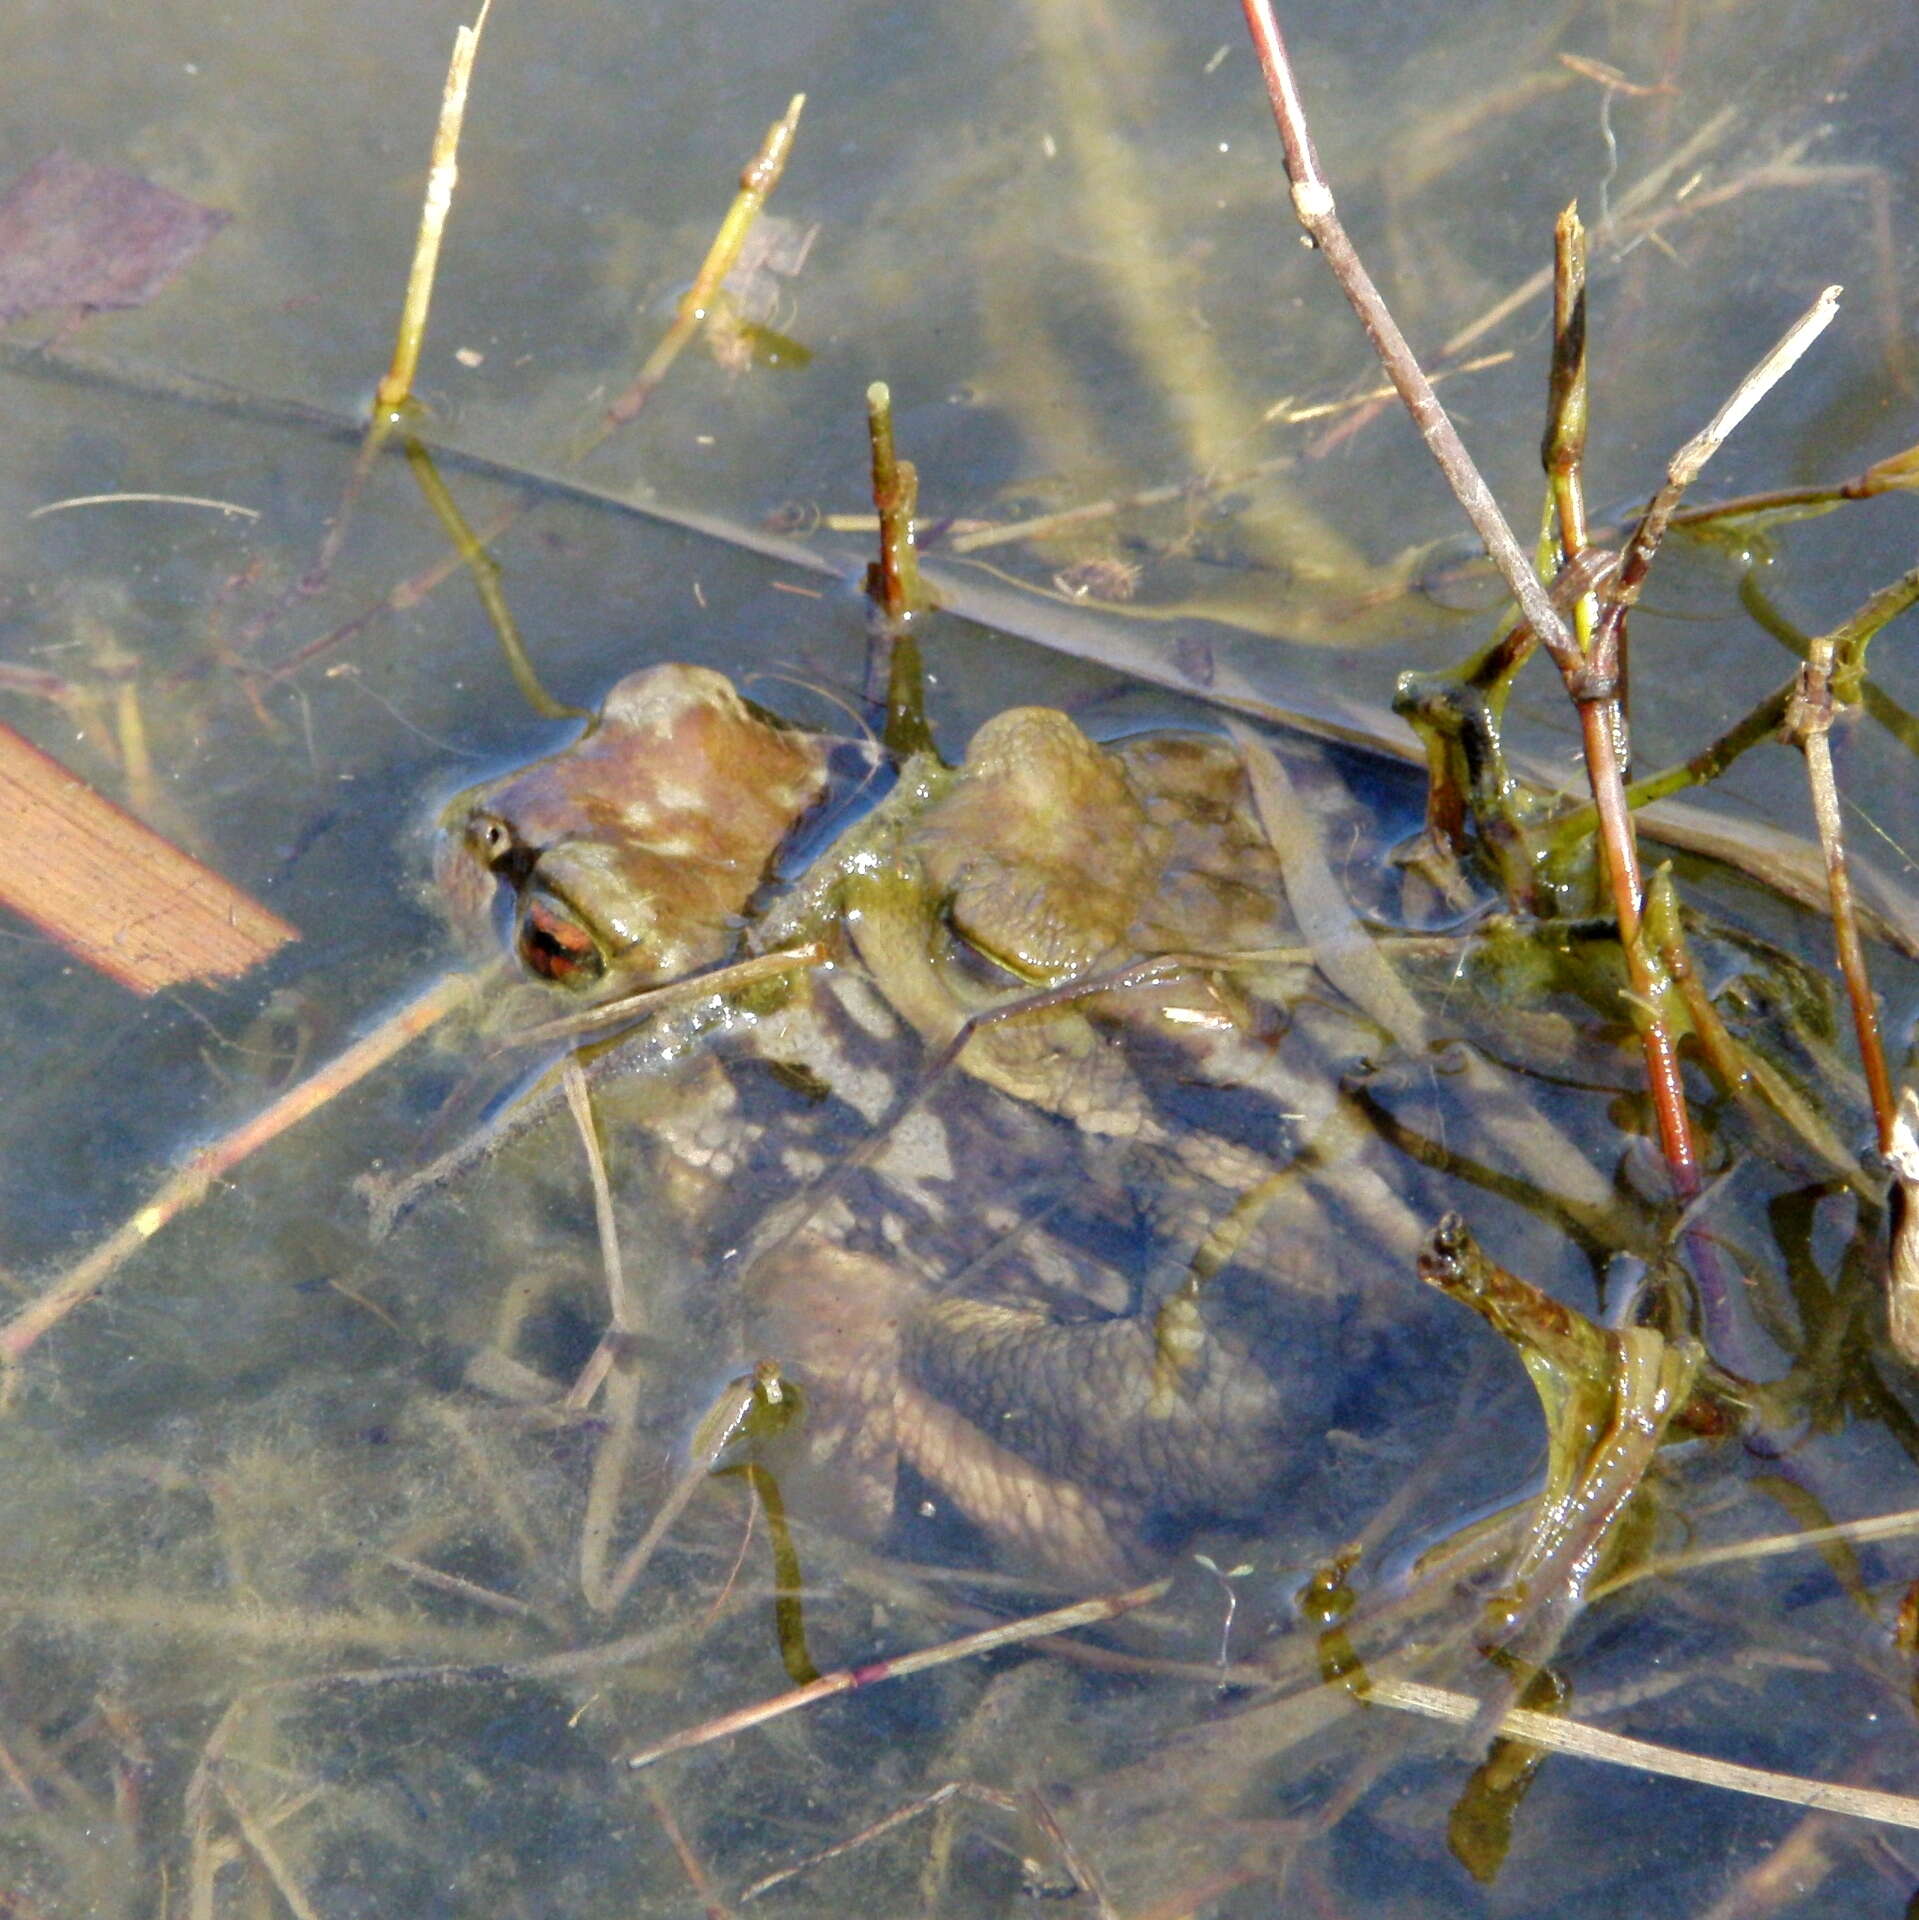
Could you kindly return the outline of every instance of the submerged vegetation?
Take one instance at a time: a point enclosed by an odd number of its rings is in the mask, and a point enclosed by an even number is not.
[[[1897,1104],[1919,947],[1910,717],[1887,653],[1919,585],[1857,528],[1916,483],[1892,176],[1820,142],[1784,65],[1819,65],[1826,108],[1899,44],[1892,12],[1809,23],[1771,65],[1747,45],[1778,8],[1655,9],[1646,21],[1472,17],[1400,75],[1352,24],[1289,59],[1267,0],[1245,6],[1285,163],[1261,140],[1246,47],[1155,64],[1149,11],[1030,0],[979,97],[1003,110],[916,147],[941,64],[832,126],[844,156],[900,119],[865,217],[815,245],[837,146],[814,129],[859,61],[822,52],[722,206],[721,163],[632,243],[650,260],[629,375],[605,337],[580,378],[549,302],[513,426],[435,391],[429,301],[502,184],[472,152],[510,15],[461,32],[414,282],[370,423],[96,352],[85,328],[8,361],[56,410],[139,407],[186,495],[195,435],[231,415],[299,475],[242,562],[182,543],[172,643],[135,662],[119,643],[159,617],[41,565],[0,688],[100,785],[273,898],[305,932],[251,1002],[176,998],[137,1041],[83,980],[22,976],[48,1029],[106,1037],[13,1132],[17,1296],[0,1330],[13,1571],[0,1586],[0,1907],[10,1914],[917,1912],[1584,1914],[1743,1914],[1902,1911],[1918,1877],[1912,1537],[1919,1529],[1911,1126]],[[1737,267],[1747,209],[1859,204],[1865,238],[1792,225],[1793,293]],[[1473,213],[1521,158],[1544,194],[1597,201],[1499,246]],[[1406,504],[1426,482],[1388,410],[1397,391],[1475,531]],[[1823,429],[1866,385],[1902,434],[1828,461]],[[1821,386],[1832,277],[1863,278],[1847,384]],[[434,850],[387,858],[394,820],[433,782]],[[1445,409],[1537,523],[1515,539]],[[470,334],[457,362],[513,391],[520,362]],[[1331,310],[1329,267],[1379,350],[1386,387]],[[1282,176],[1312,255],[1271,260]],[[468,960],[409,899],[429,863]],[[1332,497],[1326,475],[1378,445],[1369,485]],[[1838,585],[1800,588],[1829,538]]]

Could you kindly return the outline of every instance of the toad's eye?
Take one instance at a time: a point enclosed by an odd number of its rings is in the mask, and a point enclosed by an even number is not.
[[[464,832],[464,843],[471,857],[490,874],[510,887],[518,890],[527,883],[537,863],[537,852],[520,841],[507,821],[494,814],[476,813],[468,819]]]
[[[508,861],[514,850],[513,834],[507,824],[496,816],[477,814],[470,819],[467,828],[467,840],[475,856],[491,869],[497,869]]]
[[[532,973],[561,985],[577,988],[598,982],[605,970],[605,961],[592,936],[571,911],[550,896],[535,895],[526,900],[517,931],[516,947],[521,961]]]

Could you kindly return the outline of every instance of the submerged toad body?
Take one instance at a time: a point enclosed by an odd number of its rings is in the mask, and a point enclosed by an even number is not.
[[[453,803],[439,867],[444,886],[469,919],[504,889],[520,957],[533,973],[599,995],[660,983],[730,958],[816,941],[832,956],[715,1020],[643,1127],[653,1180],[697,1269],[737,1284],[745,1341],[800,1383],[807,1414],[795,1476],[866,1531],[884,1527],[908,1475],[1019,1562],[1081,1577],[1115,1574],[1192,1527],[1255,1515],[1320,1445],[1378,1322],[1366,1306],[1376,1278],[1402,1265],[1418,1226],[1357,1148],[1325,1058],[1355,1051],[1351,1017],[1301,989],[1279,872],[1234,748],[1210,736],[1159,733],[1102,747],[1056,710],[1015,708],[984,725],[956,770],[916,755],[891,793],[795,876],[780,877],[782,850],[829,789],[829,745],[755,710],[717,673],[667,665],[629,676],[576,747]]]

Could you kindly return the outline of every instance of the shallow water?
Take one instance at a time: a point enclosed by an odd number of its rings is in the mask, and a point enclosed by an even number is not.
[[[1489,1889],[1446,1846],[1478,1750],[1319,1690],[1293,1593],[1402,1466],[1388,1448],[1318,1489],[1316,1522],[1224,1541],[1108,1653],[1185,1664],[1159,1673],[1005,1655],[872,1690],[634,1775],[616,1763],[638,1746],[786,1685],[736,1484],[709,1486],[624,1610],[600,1621],[577,1598],[578,1527],[596,1443],[473,1385],[473,1356],[497,1348],[562,1379],[599,1334],[591,1208],[572,1135],[549,1123],[374,1242],[354,1182],[436,1148],[481,1043],[433,1040],[234,1177],[33,1353],[0,1436],[11,1569],[0,1583],[0,1875],[22,1914],[240,1914],[301,1897],[316,1913],[609,1914],[715,1905],[955,1779],[1043,1800],[931,1815],[765,1896],[794,1912],[1014,1913],[1071,1877],[1039,1803],[1118,1913],[1901,1913],[1919,1872],[1900,1833],[1561,1757],[1543,1767]],[[766,703],[821,726],[861,684],[863,535],[822,521],[864,510],[864,386],[889,380],[944,581],[993,625],[946,619],[928,637],[935,721],[949,751],[1005,704],[1066,703],[1112,730],[1190,719],[1232,685],[1304,714],[1383,706],[1400,669],[1455,661],[1482,638],[1493,598],[1411,433],[1393,412],[1263,423],[1272,408],[1341,402],[1376,379],[1358,329],[1286,217],[1275,143],[1236,12],[1051,0],[970,12],[719,5],[500,12],[483,47],[421,387],[468,518],[532,502],[499,549],[508,596],[549,689],[587,704],[633,664],[689,658],[749,677]],[[233,212],[233,222],[169,291],[6,361],[11,456],[0,473],[0,659],[138,693],[159,775],[140,810],[303,930],[259,978],[140,1003],[9,927],[0,1256],[28,1290],[121,1220],[170,1165],[459,956],[425,894],[427,826],[445,795],[569,737],[528,713],[464,581],[359,621],[446,545],[399,460],[376,471],[325,592],[275,607],[312,558],[353,463],[353,421],[386,357],[454,9],[294,9],[278,26],[185,0],[159,9],[24,4],[8,12],[0,175],[62,144]],[[1841,322],[1720,456],[1706,492],[1841,477],[1910,442],[1911,123],[1903,6],[1875,3],[1658,9],[1357,8],[1294,30],[1310,110],[1353,234],[1422,349],[1445,343],[1546,260],[1552,214],[1576,194],[1591,221],[1732,108],[1667,182],[1656,239],[1595,238],[1592,496],[1601,515],[1640,497],[1745,366],[1826,282],[1848,286]],[[1889,1637],[1913,1552],[1895,1541],[1841,1567],[1808,1552],[1643,1582],[1597,1605],[1565,1648],[1575,1714],[1638,1736],[1782,1771],[1897,1789],[1913,1759],[1909,1662]],[[740,373],[695,343],[639,421],[555,487],[567,447],[658,337],[766,123],[803,87],[809,106],[775,212],[820,232],[770,321],[811,358]],[[1693,750],[1791,669],[1739,604],[1736,558],[1679,545],[1663,559],[1633,634],[1641,766]],[[1356,1584],[1537,1483],[1539,1414],[1508,1351],[1405,1273],[1407,1348],[1449,1340],[1469,1417],[1430,1448],[1447,1469],[1373,1546]],[[1063,1596],[923,1567],[938,1532],[857,1547],[801,1515],[810,1627],[824,1666],[905,1651]],[[1777,1281],[1765,1311],[1838,1349],[1866,1341],[1846,1206],[1770,1175],[1728,1192],[1722,1232]],[[1907,504],[1895,497],[1782,529],[1753,565],[1787,619],[1818,632],[1911,562]],[[1807,1409],[1806,1479],[1842,1518],[1913,1506],[1911,1381],[1881,1353],[1873,1391]],[[1545,319],[1537,297],[1467,351],[1512,354],[1447,391],[1523,538],[1533,525]],[[1816,1517],[1767,1462],[1698,1449],[1674,1458],[1662,1551],[1783,1531]],[[637,1533],[689,1428],[741,1355],[691,1310],[688,1348],[647,1354],[649,1466],[623,1524]],[[1905,751],[1874,721],[1839,747],[1861,851],[1897,875],[1919,828]],[[1457,1196],[1504,1258],[1590,1309],[1591,1263],[1526,1209]],[[1158,487],[1188,491],[1046,539],[954,553],[967,528]],[[0,715],[116,795],[124,773],[61,709],[5,691]],[[1772,749],[1741,763],[1720,805],[1806,830],[1797,758]],[[1823,963],[1823,936],[1737,882],[1686,871],[1718,911]],[[61,497],[148,488],[232,500],[260,518],[128,505],[25,518]],[[1568,714],[1543,675],[1521,689],[1521,744],[1570,769]],[[1304,1661],[1286,1700],[1215,1683],[1231,1588],[1231,1660]],[[1133,599],[1090,608],[1047,589],[1090,561],[1139,568]],[[1603,1088],[1554,1110],[1602,1168],[1619,1156]],[[1887,699],[1911,707],[1919,686],[1895,627],[1872,660]],[[1608,99],[1563,51],[1676,90]],[[1915,982],[1890,964],[1881,982],[1896,1053],[1908,1042]],[[1370,795],[1390,842],[1411,804],[1397,773]],[[22,350],[61,330],[44,315],[9,330]],[[1410,1126],[1434,1110],[1386,1086]]]

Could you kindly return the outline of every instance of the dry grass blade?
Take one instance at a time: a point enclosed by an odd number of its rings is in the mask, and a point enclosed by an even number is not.
[[[1864,1789],[1710,1759],[1660,1744],[1616,1734],[1552,1714],[1515,1708],[1501,1716],[1495,1732],[1548,1750],[1764,1798],[1919,1831],[1919,1798]],[[1370,1702],[1450,1722],[1471,1725],[1482,1709],[1471,1695],[1375,1674],[1367,1697]]]
[[[1919,1508],[1732,1543],[1645,1562],[1606,1584],[1610,1591],[1644,1578],[1691,1574],[1703,1568],[1823,1549],[1835,1545],[1855,1547],[1885,1540],[1908,1538],[1919,1533]]]
[[[474,24],[457,28],[434,143],[414,257],[407,284],[392,360],[376,391],[376,408],[388,416],[409,401],[428,319],[441,244],[457,178],[457,152],[472,70],[491,0],[483,0]]]
[[[588,1165],[601,1255],[608,1290],[610,1321],[616,1335],[626,1339],[641,1331],[643,1322],[626,1279],[612,1192],[586,1078],[576,1057],[568,1057],[563,1070],[563,1086]]]
[[[299,935],[296,929],[109,801],[11,729],[0,727],[0,818],[6,819],[12,855],[0,873],[0,902],[20,913],[86,963],[142,995],[192,980],[228,978],[246,971]]]
[[[31,510],[26,517],[31,522],[51,515],[76,509],[115,505],[148,504],[181,506],[218,512],[228,517],[256,521],[262,516],[259,509],[224,500],[169,492],[126,491],[68,497],[45,503]]]

